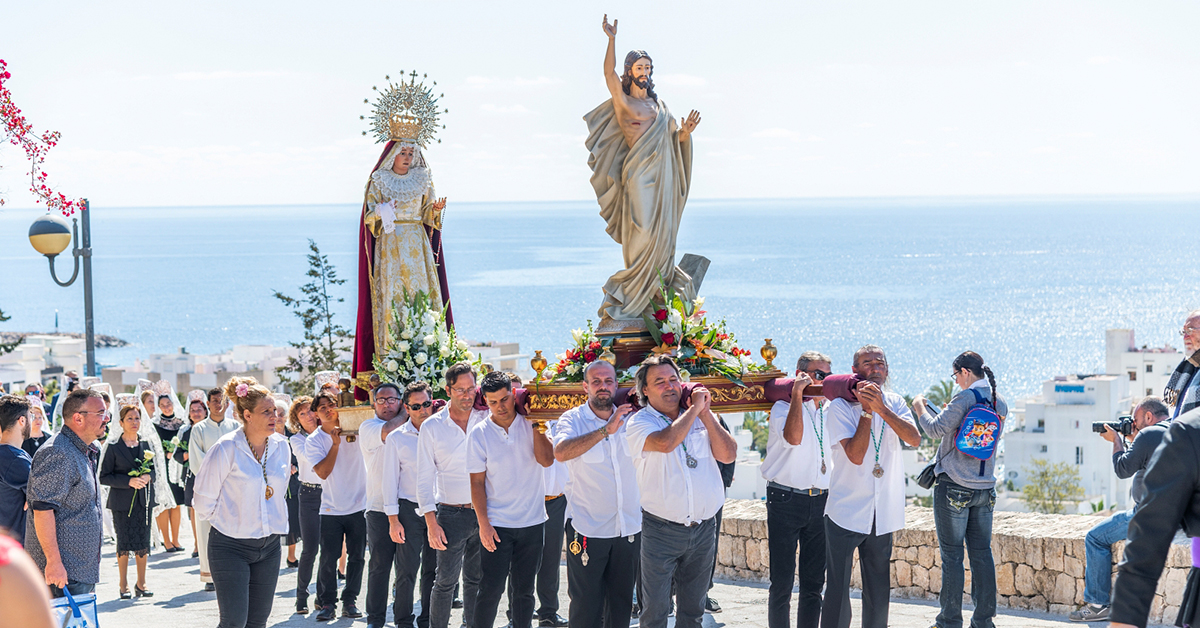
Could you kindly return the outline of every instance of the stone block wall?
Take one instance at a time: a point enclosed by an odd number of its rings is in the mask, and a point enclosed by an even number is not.
[[[1047,515],[1030,513],[994,512],[992,550],[996,568],[998,603],[1001,607],[1036,610],[1066,614],[1083,603],[1086,532],[1102,520],[1103,516]],[[940,591],[942,563],[931,509],[911,506],[906,509],[906,528],[894,534],[891,573],[892,595],[898,597],[936,600]],[[765,502],[754,500],[728,500],[725,505],[717,564],[717,574],[728,579],[764,582],[769,580],[769,558]],[[1180,534],[1171,548],[1151,611],[1150,622],[1172,624],[1175,620],[1191,563],[1190,543]],[[966,557],[964,591],[969,594],[972,574]],[[851,586],[860,589],[856,556]],[[1114,560],[1119,561],[1123,551],[1123,542],[1114,547]]]

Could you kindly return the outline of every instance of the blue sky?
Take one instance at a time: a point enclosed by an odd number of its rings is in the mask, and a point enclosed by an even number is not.
[[[1200,5],[1192,2],[656,2],[298,2],[7,3],[0,52],[13,75],[10,86],[35,127],[64,133],[45,168],[62,192],[111,206],[358,202],[379,148],[361,134],[372,86],[405,69],[429,74],[449,111],[441,140],[427,152],[440,193],[461,201],[590,199],[582,116],[607,97],[600,71],[606,40],[599,27],[604,12],[620,20],[618,55],[642,47],[654,57],[658,92],[677,117],[700,109],[692,196],[699,198],[1033,194],[1194,194],[1200,192]],[[20,152],[0,148],[0,192],[12,207],[32,206]]]

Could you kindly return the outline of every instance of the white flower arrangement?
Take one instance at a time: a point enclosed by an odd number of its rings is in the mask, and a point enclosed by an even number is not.
[[[403,386],[416,381],[429,382],[436,398],[446,399],[443,372],[451,365],[463,361],[472,363],[478,372],[482,371],[482,359],[469,350],[469,346],[465,341],[458,339],[453,328],[447,325],[444,311],[433,311],[428,294],[418,290],[413,296],[404,291],[401,301],[393,302],[393,319],[390,328],[391,336],[386,341],[383,355],[376,355],[373,361],[375,370],[382,380]]]

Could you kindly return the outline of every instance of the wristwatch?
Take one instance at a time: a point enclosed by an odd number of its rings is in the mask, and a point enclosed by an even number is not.
[[[864,418],[869,419],[873,418],[873,413],[863,410],[860,414],[860,418]]]

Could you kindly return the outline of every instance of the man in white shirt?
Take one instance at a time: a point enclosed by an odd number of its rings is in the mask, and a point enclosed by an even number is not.
[[[437,551],[436,580],[430,603],[430,628],[447,628],[456,586],[460,575],[463,579],[464,622],[468,627],[475,628],[474,616],[480,580],[480,541],[477,519],[473,509],[470,480],[466,467],[467,451],[467,432],[486,419],[488,412],[473,409],[476,395],[475,375],[470,364],[463,362],[451,366],[445,371],[446,391],[450,399],[447,407],[431,416],[423,425],[418,440],[418,511],[425,517],[429,545]]]
[[[392,541],[389,531],[390,526],[386,507],[390,500],[385,498],[384,487],[386,473],[385,468],[384,442],[391,433],[406,422],[401,410],[401,389],[394,383],[384,383],[375,388],[374,401],[375,416],[360,425],[357,442],[362,452],[366,467],[366,487],[367,503],[366,522],[367,544],[370,551],[370,557],[367,567],[366,613],[368,628],[382,628],[385,622],[393,562],[398,572],[400,567],[396,543]]]
[[[310,408],[321,418],[321,426],[308,437],[305,447],[307,459],[314,462],[313,470],[323,481],[321,512],[321,546],[318,569],[316,605],[321,608],[316,617],[317,621],[330,621],[336,617],[337,565],[344,541],[347,557],[346,576],[342,597],[342,616],[350,618],[363,617],[355,604],[361,587],[366,539],[366,524],[364,513],[367,503],[365,466],[359,443],[349,441],[342,436],[338,415],[336,395],[327,391],[319,393],[314,399]]]
[[[383,463],[381,471],[384,508],[389,524],[390,539],[394,543],[397,574],[393,610],[394,621],[398,628],[414,628],[413,595],[418,569],[425,565],[432,567],[436,562],[422,559],[428,553],[432,559],[434,550],[428,547],[426,525],[423,517],[417,514],[418,440],[422,424],[432,413],[432,391],[426,382],[413,382],[404,389],[402,403],[408,414],[408,421],[388,434],[382,453]],[[427,628],[429,623],[430,596],[433,584],[434,569],[423,570],[421,581],[421,615],[416,618],[416,628]]]
[[[632,410],[630,403],[615,407],[613,402],[618,386],[614,366],[598,359],[585,367],[583,385],[588,402],[567,412],[558,420],[554,437],[556,459],[565,464],[570,474],[566,490],[569,502],[567,572],[570,604],[568,623],[573,628],[629,628],[641,541],[641,514],[636,472],[629,451],[624,420]]]
[[[761,467],[762,476],[767,480],[766,502],[770,565],[770,584],[768,602],[768,628],[790,628],[790,603],[793,584],[796,580],[797,551],[799,555],[800,572],[796,624],[797,628],[817,628],[821,613],[821,592],[824,585],[826,553],[824,515],[832,463],[826,431],[825,398],[803,399],[806,388],[815,382],[820,382],[831,373],[830,357],[815,351],[807,351],[799,357],[792,392],[792,402],[777,401],[771,409],[766,454]]]
[[[710,407],[710,393],[701,387],[692,391],[690,408],[680,411],[682,388],[678,367],[670,357],[654,355],[645,360],[636,373],[637,394],[646,406],[630,419],[626,428],[629,450],[636,468],[643,516],[640,566],[642,586],[640,625],[646,628],[666,628],[673,579],[676,585],[677,612],[675,625],[681,628],[700,628],[716,545],[715,515],[724,503],[724,487],[717,462],[728,463],[735,459],[737,446],[732,436],[720,426]]]
[[[862,628],[886,628],[888,619],[892,533],[904,527],[904,471],[901,442],[914,446],[920,443],[920,435],[904,399],[896,393],[882,391],[889,375],[886,356],[879,346],[866,345],[854,353],[853,372],[865,380],[856,387],[857,404],[838,398],[830,401],[826,410],[828,434],[833,462],[826,508],[827,584],[822,607],[821,628],[848,628],[851,618],[849,592],[853,552],[858,549],[862,590]]]
[[[479,385],[490,411],[489,418],[471,429],[467,438],[467,470],[470,474],[472,500],[477,518],[481,543],[486,552],[480,555],[481,578],[473,627],[492,627],[508,577],[512,579],[512,628],[530,628],[534,610],[535,577],[542,557],[544,526],[546,519],[544,469],[554,463],[553,446],[545,435],[534,430],[532,424],[516,412],[514,396],[509,378],[506,374],[496,371],[487,374]]]
[[[206,393],[209,417],[193,426],[188,448],[189,468],[194,475],[198,475],[206,453],[225,435],[237,430],[240,426],[237,421],[226,417],[227,401],[221,388],[213,388]],[[197,541],[200,564],[200,575],[205,591],[216,591],[209,569],[207,551],[208,541],[211,530],[211,522],[197,516]]]

